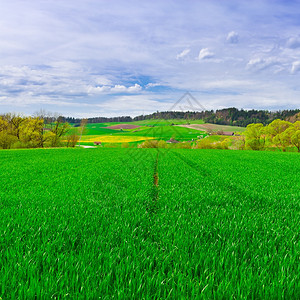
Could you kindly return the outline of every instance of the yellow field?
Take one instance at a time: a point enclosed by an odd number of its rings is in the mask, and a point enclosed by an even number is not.
[[[153,139],[152,137],[134,136],[121,136],[113,135],[115,136],[103,135],[85,135],[87,136],[82,136],[81,141],[82,142],[94,142],[113,143],[119,143],[132,142],[146,140]]]

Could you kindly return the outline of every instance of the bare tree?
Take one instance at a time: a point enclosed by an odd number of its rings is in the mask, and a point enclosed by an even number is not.
[[[79,147],[80,145],[81,139],[84,132],[86,128],[87,122],[88,124],[88,119],[82,119],[80,124],[80,128],[79,132],[80,134],[79,143]]]

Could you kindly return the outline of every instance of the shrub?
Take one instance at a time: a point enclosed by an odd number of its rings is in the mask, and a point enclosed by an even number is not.
[[[192,148],[191,143],[177,143],[179,144],[175,144],[175,148],[180,149],[191,149]]]
[[[144,141],[141,145],[140,143],[139,148],[159,148],[158,145],[159,145],[159,141],[157,140],[148,140]]]
[[[127,142],[125,142],[121,144],[121,148],[130,148],[130,144]]]
[[[67,135],[66,140],[66,146],[69,147],[75,147],[76,145],[79,140],[79,135],[78,135],[74,133],[74,134]]]
[[[209,139],[205,138],[206,139],[203,139],[196,143],[196,146],[195,144],[194,149],[213,149],[215,148],[214,145]]]

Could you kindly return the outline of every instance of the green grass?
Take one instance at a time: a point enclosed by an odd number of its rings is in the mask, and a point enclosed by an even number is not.
[[[1,299],[150,299],[300,299],[300,266],[299,262],[300,244],[300,162],[298,153],[209,150],[99,149],[63,149],[1,150],[0,155],[0,276],[1,280],[0,295]],[[158,174],[158,186],[154,185],[154,174]]]
[[[203,135],[204,131],[174,126],[171,126],[172,123],[177,125],[182,124],[186,124],[186,121],[176,120],[146,120],[144,121],[130,122],[131,125],[139,125],[139,128],[131,129],[126,129],[122,130],[118,129],[109,129],[105,127],[112,126],[116,124],[124,124],[122,123],[94,123],[88,124],[84,135],[102,135],[135,136],[152,137],[156,139],[168,140],[172,137],[181,141],[196,139],[199,135]],[[197,122],[201,122],[201,120]]]
[[[181,141],[195,139],[199,136],[205,134],[203,133],[205,132],[192,129],[182,127],[172,126],[163,125],[163,126],[146,127],[142,127],[138,129],[133,130],[123,131],[122,135],[135,136],[139,136],[152,137],[156,139],[168,140],[173,137],[174,138]]]
[[[155,139],[164,140],[169,140],[171,137],[180,141],[196,140],[198,136],[205,135],[205,130],[188,128],[177,126],[170,126],[173,125],[200,124],[204,124],[203,120],[187,120],[173,119],[169,120],[159,119],[154,119],[150,120],[137,121],[128,123],[124,122],[98,123],[88,123],[83,136],[95,136],[97,135],[102,136],[106,135],[113,136],[134,136],[151,137]],[[242,132],[245,128],[238,127],[234,126],[227,126],[211,124],[214,128],[214,130],[233,131],[237,131]],[[140,126],[139,128],[120,130],[122,129],[111,129],[107,127],[119,124],[124,124],[128,124]],[[73,128],[73,132],[77,129]],[[85,138],[81,139],[85,141]]]
[[[109,127],[105,124],[101,123],[94,123],[96,124],[90,123],[92,124],[87,124],[87,126],[84,134],[87,135],[104,135],[115,134],[116,132],[115,130],[107,128],[105,127]],[[112,126],[114,125],[110,125],[108,126]]]

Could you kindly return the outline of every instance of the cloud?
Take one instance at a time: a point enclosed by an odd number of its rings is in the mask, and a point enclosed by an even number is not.
[[[114,87],[110,88],[110,91],[119,93],[122,92],[126,92],[127,90],[127,88],[123,85],[115,85]]]
[[[300,69],[300,61],[297,61],[293,62],[291,70],[292,75],[293,74],[297,73]]]
[[[90,94],[95,94],[108,92],[112,89],[111,88],[110,86],[95,86],[97,87],[92,86],[88,86],[87,89],[87,93]]]
[[[255,58],[250,60],[247,65],[247,69],[256,71],[260,71],[271,67],[277,65],[281,65],[281,64],[280,60],[276,57],[270,57],[268,58]]]
[[[150,88],[160,86],[162,86],[162,84],[158,83],[148,83],[146,86],[146,88]]]
[[[97,76],[94,80],[94,81],[97,85],[101,85],[106,86],[112,85],[112,81],[104,76]]]
[[[128,87],[128,92],[138,92],[142,90],[142,87],[138,84],[136,84],[133,86]]]
[[[210,101],[214,99],[224,106],[234,105],[255,108],[262,103],[266,103],[276,109],[276,103],[294,103],[298,106],[299,85],[297,76],[284,76],[288,74],[300,74],[298,62],[300,49],[299,20],[299,1],[271,1],[267,0],[243,1],[188,1],[172,0],[143,2],[136,0],[126,2],[119,0],[112,6],[110,2],[93,0],[35,1],[10,0],[1,2],[0,51],[0,88],[1,112],[14,111],[23,103],[28,104],[27,112],[33,112],[45,104],[54,108],[61,102],[62,114],[72,114],[74,110],[70,104],[87,103],[85,114],[105,113],[105,110],[93,111],[93,105],[104,100],[108,102],[124,95],[128,97],[150,95],[166,101],[173,101],[180,98],[183,93],[188,90],[193,92],[206,107],[208,94],[212,90]],[[126,105],[124,100],[124,106],[116,105],[115,115],[121,114]],[[135,97],[140,106],[147,102],[148,97]],[[155,100],[149,107],[152,112],[161,108]],[[274,103],[260,101],[262,93],[266,99],[274,99]],[[257,90],[255,95],[248,82],[252,82]],[[280,82],[280,90],[269,95]],[[256,84],[271,82],[272,85]],[[194,63],[197,59],[202,63]]]
[[[106,85],[102,86],[93,86],[89,85],[87,88],[87,93],[91,95],[94,94],[99,94],[104,93],[108,94],[121,93],[136,93],[142,90],[142,88],[139,84],[135,84],[135,85],[127,87],[124,85],[118,85],[110,86]]]
[[[156,95],[152,95],[146,94],[148,95],[115,95],[110,99],[94,105],[93,110],[98,109],[101,115],[115,116],[118,115],[120,110],[121,110],[124,115],[128,115],[135,116],[145,114],[152,113],[155,106],[159,111],[163,111],[168,109],[168,105],[163,101],[161,101],[161,98]],[[105,114],[102,113],[105,112]]]
[[[222,80],[217,80],[205,82],[201,85],[205,88],[240,88],[238,89],[244,88],[248,88],[252,86],[253,86],[254,82],[249,80],[245,80],[229,79],[224,79]]]
[[[199,60],[208,59],[214,57],[214,53],[212,52],[210,52],[208,48],[204,48],[200,50],[198,58]]]
[[[300,47],[300,38],[298,37],[291,37],[293,38],[289,38],[289,40],[287,42],[287,46],[288,48],[295,49]]]
[[[232,44],[237,44],[239,41],[239,36],[236,32],[232,31],[230,32],[229,32],[226,39],[227,41],[228,42]]]
[[[184,57],[190,53],[190,49],[186,49],[184,50],[176,56],[177,61],[179,59],[185,58]]]

